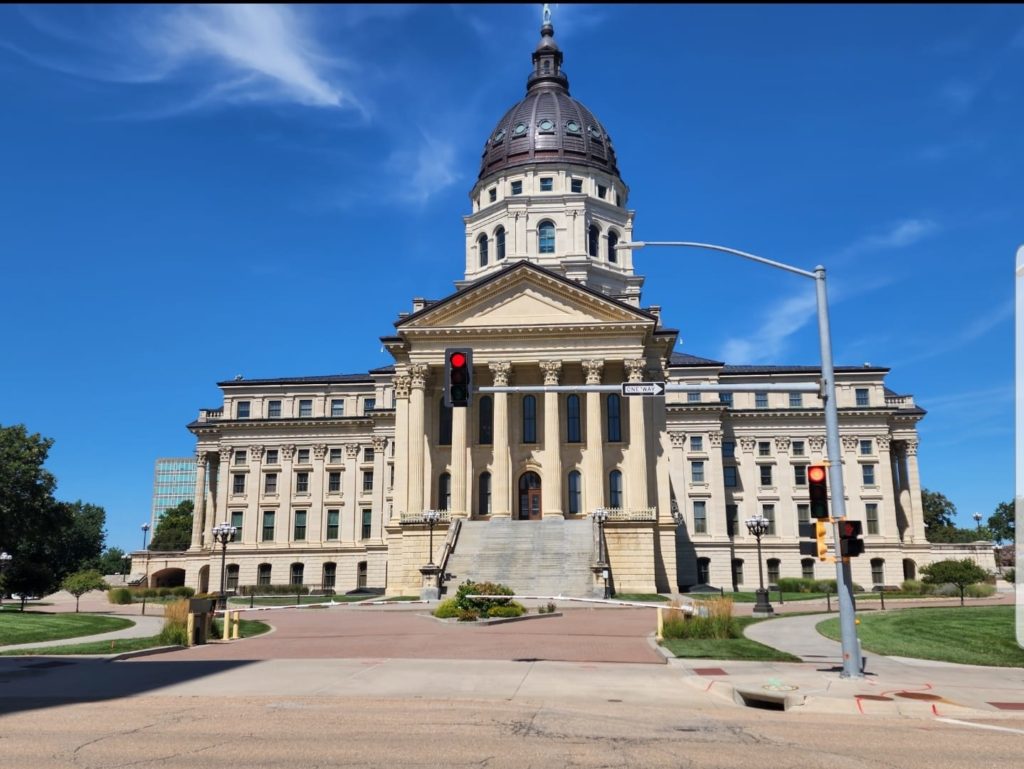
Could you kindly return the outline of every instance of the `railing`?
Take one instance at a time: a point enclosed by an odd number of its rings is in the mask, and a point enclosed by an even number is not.
[[[608,521],[622,521],[633,522],[656,521],[656,510],[653,508],[631,509],[619,508],[605,508]]]
[[[445,540],[439,566],[438,580],[437,584],[439,597],[443,591],[447,564],[451,554],[454,551],[461,528],[463,519],[457,518],[452,523],[448,530]]]
[[[400,525],[426,525],[423,519],[423,513],[402,513],[399,520]],[[444,523],[452,521],[449,511],[439,511],[438,523]]]
[[[885,396],[885,405],[899,408],[912,407],[915,405],[912,396],[908,395],[897,395],[893,396]]]
[[[198,421],[201,422],[205,422],[220,419],[223,417],[223,408],[219,409],[200,409]]]

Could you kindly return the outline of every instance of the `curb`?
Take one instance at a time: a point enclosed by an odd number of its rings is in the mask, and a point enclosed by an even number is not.
[[[470,627],[495,625],[532,620],[538,620],[553,617],[559,617],[563,616],[561,612],[553,612],[555,613],[535,614],[524,614],[518,617],[477,619],[473,621],[461,621],[456,618],[439,618],[429,614],[419,616],[425,616],[437,622],[449,625],[457,625]]]
[[[130,659],[134,658],[160,654],[162,653],[181,650],[188,647],[178,645],[171,645],[131,651],[113,655],[108,655],[103,658],[108,662],[113,662]]]

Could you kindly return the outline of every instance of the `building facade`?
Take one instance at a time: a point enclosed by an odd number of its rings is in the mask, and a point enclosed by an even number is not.
[[[151,526],[155,529],[157,523],[166,510],[185,501],[194,501],[197,462],[195,457],[177,457],[175,458],[158,458],[155,463],[154,482],[151,516]]]
[[[465,269],[452,294],[439,300],[416,300],[381,340],[394,365],[359,374],[220,382],[224,405],[202,411],[188,427],[197,438],[194,529],[189,551],[152,558],[151,573],[205,590],[219,585],[220,549],[212,542],[212,526],[225,521],[239,530],[227,556],[227,586],[291,583],[339,591],[378,587],[393,595],[419,592],[425,563],[438,563],[459,529],[453,522],[587,521],[599,507],[608,511],[602,554],[618,591],[667,592],[703,583],[740,589],[758,584],[756,549],[742,521],[760,513],[772,523],[762,542],[768,577],[834,577],[834,566],[799,555],[797,525],[808,518],[807,466],[828,460],[843,462],[848,515],[863,521],[867,553],[853,562],[853,579],[864,586],[897,584],[942,554],[925,539],[917,455],[917,422],[926,414],[910,397],[887,389],[885,367],[836,367],[842,457],[826,457],[822,402],[818,395],[761,388],[818,380],[818,368],[794,366],[742,366],[674,352],[679,332],[662,324],[660,308],[641,305],[643,278],[635,272],[630,251],[616,247],[632,242],[634,217],[610,138],[599,120],[571,94],[550,22],[543,24],[525,96],[503,115],[484,142],[481,167],[465,222]],[[560,391],[475,393],[471,408],[445,408],[442,397],[444,352],[449,347],[472,348],[475,386],[562,387]],[[570,388],[646,381],[740,385],[737,393],[673,392],[661,398],[625,398],[619,394]],[[428,509],[443,511],[435,538],[422,521]]]

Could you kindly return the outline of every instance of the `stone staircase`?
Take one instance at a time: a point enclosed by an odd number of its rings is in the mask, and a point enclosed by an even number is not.
[[[592,597],[601,595],[601,590],[596,587],[591,567],[594,556],[594,529],[592,520],[569,520],[546,518],[539,521],[520,521],[509,519],[493,519],[489,521],[464,521],[446,570],[451,576],[446,582],[446,595],[453,596],[459,584],[467,580],[497,582],[511,587],[517,594],[577,597]]]

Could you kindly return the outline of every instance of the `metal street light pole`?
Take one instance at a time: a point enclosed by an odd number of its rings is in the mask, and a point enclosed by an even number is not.
[[[685,247],[716,251],[729,254],[815,280],[819,340],[821,359],[822,391],[829,462],[829,481],[832,488],[831,496],[833,517],[833,551],[836,567],[843,663],[842,678],[862,678],[860,645],[857,637],[855,612],[848,564],[844,564],[840,550],[839,520],[846,514],[833,363],[831,344],[825,267],[818,264],[812,272],[742,251],[719,245],[685,241],[634,241],[616,246],[617,250],[633,250],[649,246]]]
[[[220,591],[218,599],[218,608],[223,610],[226,609],[226,548],[228,542],[232,540],[237,530],[236,527],[230,525],[225,522],[218,524],[213,528],[212,533],[215,541],[221,544],[222,552]]]
[[[148,533],[150,530],[150,524],[144,523],[141,527],[143,534],[143,550],[146,550],[147,544]]]
[[[610,566],[607,560],[605,543],[604,538],[604,526],[608,518],[608,511],[604,508],[597,508],[593,514],[594,519],[598,525],[599,553],[599,566],[601,569],[604,585],[603,596],[606,599],[610,598],[608,575]]]
[[[428,561],[428,565],[434,566],[433,555],[433,533],[434,527],[438,522],[440,518],[440,512],[435,510],[427,510],[422,513],[423,522],[427,525],[429,530]]]
[[[972,516],[976,523],[977,530],[980,532],[981,528],[980,524],[983,516],[980,512],[975,512]]]
[[[759,588],[756,592],[756,601],[752,616],[759,617],[766,617],[774,615],[774,611],[769,601],[767,591],[764,583],[763,564],[761,546],[761,539],[769,530],[770,522],[762,516],[758,515],[746,520],[745,524],[749,532],[756,540],[759,577]]]

